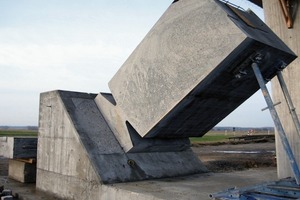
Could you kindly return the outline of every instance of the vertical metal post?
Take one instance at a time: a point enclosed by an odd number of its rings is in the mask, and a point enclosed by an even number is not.
[[[277,76],[279,82],[285,98],[287,104],[295,126],[298,134],[300,138],[300,125],[298,117],[296,113],[295,108],[293,104],[290,96],[286,85],[282,75],[282,72],[280,71],[278,71]]]
[[[253,70],[260,87],[263,95],[267,104],[272,118],[275,124],[275,126],[279,134],[281,141],[289,159],[290,164],[296,180],[297,185],[300,185],[300,174],[298,166],[290,146],[283,128],[273,104],[272,100],[269,93],[264,80],[257,63],[253,62],[255,63],[252,63],[252,68]]]

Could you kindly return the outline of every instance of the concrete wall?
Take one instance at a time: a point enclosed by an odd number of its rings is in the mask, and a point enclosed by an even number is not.
[[[73,123],[70,120],[70,118],[57,92],[51,92],[53,93],[41,94],[40,116],[39,127],[38,145],[37,166],[37,172],[36,187],[41,190],[52,193],[62,198],[75,199],[97,199],[98,191],[99,179],[93,168],[89,159],[80,142],[79,137]]]
[[[294,51],[296,55],[300,56],[300,15],[299,11],[300,5],[298,2],[298,12],[294,20],[294,26],[292,29],[288,29],[286,25],[280,5],[279,1],[275,0],[264,0],[263,3],[264,12],[266,24]],[[272,80],[272,86],[273,100],[275,103],[279,101],[283,103],[275,107],[278,113],[284,128],[298,164],[300,167],[300,138],[297,133],[284,98],[279,84],[277,79]],[[299,82],[300,72],[300,59],[298,58],[283,71],[283,75],[291,96],[293,102],[296,109],[296,112],[299,119],[300,107],[300,86]],[[283,178],[293,176],[289,162],[286,154],[284,150],[279,137],[276,137],[276,150],[277,156],[278,174],[279,178]]]
[[[37,150],[37,139],[35,136],[34,138],[30,137],[0,137],[0,156],[2,156],[13,159],[22,158],[36,158]]]
[[[6,157],[8,158],[12,158],[13,156],[13,138],[9,137],[0,137],[0,156]]]

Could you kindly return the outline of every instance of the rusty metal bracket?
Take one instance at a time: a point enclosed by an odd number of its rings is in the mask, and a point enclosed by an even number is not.
[[[296,14],[298,1],[296,0],[279,0],[280,5],[283,13],[286,24],[289,29],[292,28],[293,28],[293,24],[294,18]]]

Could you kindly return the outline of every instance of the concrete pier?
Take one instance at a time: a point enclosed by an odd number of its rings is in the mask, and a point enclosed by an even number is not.
[[[300,15],[299,11],[300,7],[300,3],[296,4],[298,6],[292,9],[296,11],[298,10],[297,14],[293,18],[294,23],[292,28],[288,29],[281,7],[280,2],[273,0],[264,0],[263,3],[265,18],[266,22],[279,37],[298,55],[300,54],[300,45],[299,34],[300,23],[299,25]],[[281,104],[276,107],[278,114],[284,128],[291,147],[297,162],[298,166],[300,166],[300,137],[294,124],[284,97],[279,83],[277,79],[272,80],[272,90],[274,102],[281,102]],[[298,57],[287,69],[283,70],[282,74],[286,83],[288,89],[292,100],[294,105],[295,111],[299,119],[300,101],[299,95],[300,87],[299,83],[300,71],[300,60]],[[287,156],[279,137],[276,140],[276,151],[277,155],[278,175],[279,178],[293,177],[294,176]]]
[[[10,160],[9,161],[9,172],[8,170],[9,177],[20,182],[25,183],[35,183],[36,181],[36,163],[30,163],[18,160],[14,160],[12,159]]]
[[[37,164],[37,188],[42,190],[51,192],[64,198],[72,198],[79,191],[87,191],[87,193],[96,195],[92,199],[96,199],[102,184],[136,181],[148,179],[153,179],[186,175],[207,172],[207,170],[197,158],[189,147],[178,151],[126,153],[122,148],[109,128],[101,113],[94,102],[95,94],[61,91],[54,91],[41,94]]]

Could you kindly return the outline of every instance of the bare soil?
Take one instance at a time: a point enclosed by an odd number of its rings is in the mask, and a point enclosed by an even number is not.
[[[269,167],[276,167],[275,144],[274,142],[265,142],[261,143],[249,143],[245,144],[237,143],[227,143],[219,145],[212,144],[208,145],[200,144],[193,145],[192,149],[198,157],[210,171],[215,172],[227,172],[241,170],[245,170],[250,168]]]

